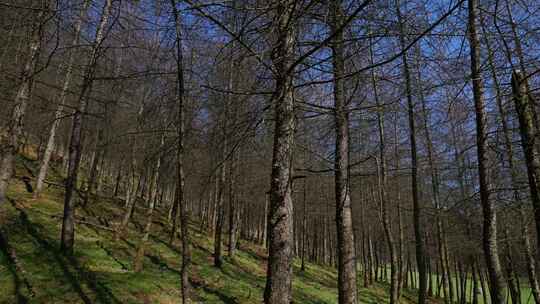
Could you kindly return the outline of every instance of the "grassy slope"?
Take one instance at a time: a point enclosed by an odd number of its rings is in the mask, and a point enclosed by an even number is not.
[[[20,177],[35,174],[37,163],[27,160],[19,159],[17,166],[17,180],[12,183],[9,190],[10,202],[0,206],[0,226],[2,230],[0,244],[0,303],[22,303],[27,299],[32,303],[179,303],[179,268],[181,261],[178,242],[171,246],[166,242],[169,228],[161,212],[154,219],[152,235],[144,262],[144,270],[140,273],[132,272],[132,261],[145,217],[143,209],[138,209],[125,237],[121,241],[113,242],[111,229],[122,213],[121,202],[102,198],[94,200],[86,209],[78,208],[78,219],[95,225],[77,223],[75,254],[73,258],[65,258],[58,252],[61,223],[63,190],[55,186],[48,187],[40,199],[33,200]],[[212,267],[212,239],[192,229],[194,242],[192,275],[195,297],[200,303],[260,303],[265,283],[265,259],[263,248],[241,241],[241,249],[234,260],[226,258],[222,270]],[[336,269],[308,263],[307,271],[301,273],[296,262],[294,284],[294,303],[337,303]],[[387,303],[386,286],[377,284],[367,289],[360,288],[360,303]],[[413,293],[406,292],[403,303],[412,303]],[[53,175],[48,179],[60,184],[58,175]]]

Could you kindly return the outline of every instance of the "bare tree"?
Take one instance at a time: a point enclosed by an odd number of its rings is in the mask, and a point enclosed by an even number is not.
[[[275,122],[269,210],[269,256],[268,260],[266,284],[264,295],[264,304],[289,304],[292,299],[293,222],[292,185],[292,176],[293,172],[292,163],[295,122],[294,111],[294,97],[293,76],[291,68],[294,58],[295,36],[294,17],[296,2],[292,0],[276,2],[276,18],[273,25],[275,31],[276,43],[273,64],[275,68],[275,90],[272,100],[274,108],[274,114]]]
[[[100,55],[101,50],[101,46],[105,38],[106,28],[111,15],[112,5],[112,0],[106,0],[102,10],[100,20],[96,29],[94,40],[93,40],[90,54],[83,75],[83,82],[78,99],[78,104],[73,115],[73,120],[69,151],[69,161],[68,172],[65,184],[66,189],[64,203],[64,211],[61,238],[61,250],[70,255],[73,251],[75,232],[75,200],[74,195],[77,185],[77,180],[81,155],[82,130],[83,118],[87,108],[97,61]]]
[[[176,198],[180,213],[180,219],[182,243],[181,289],[182,297],[182,303],[189,303],[190,295],[189,270],[191,263],[191,258],[188,205],[184,198],[185,188],[184,159],[185,143],[185,115],[184,111],[185,93],[184,74],[182,28],[182,18],[174,0],[171,0],[175,24],[175,40],[176,54],[175,58],[176,64],[176,95],[178,111],[177,120],[177,130],[178,144],[176,156],[177,160],[177,164],[176,168],[177,172],[177,194]]]
[[[480,55],[479,42],[476,29],[477,15],[477,4],[476,0],[468,0],[468,35],[470,47],[471,68],[476,124],[477,155],[480,192],[480,198],[482,206],[483,216],[483,245],[489,277],[491,301],[495,304],[503,304],[505,300],[504,294],[505,286],[504,278],[498,254],[497,237],[497,220],[495,208],[490,200],[490,191],[488,178],[487,157],[488,144],[487,137],[486,112],[483,93],[483,80],[480,68]]]

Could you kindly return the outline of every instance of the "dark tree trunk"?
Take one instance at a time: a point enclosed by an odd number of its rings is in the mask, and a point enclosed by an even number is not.
[[[220,268],[222,265],[222,247],[223,229],[225,217],[224,212],[224,196],[226,180],[226,174],[227,170],[225,157],[227,152],[227,139],[225,135],[222,144],[222,154],[223,158],[220,170],[219,183],[217,200],[216,209],[216,227],[214,237],[214,266]]]
[[[421,211],[419,199],[419,194],[417,176],[418,170],[417,163],[416,129],[415,125],[414,106],[412,96],[412,89],[411,78],[408,63],[407,53],[405,50],[405,40],[404,25],[402,21],[400,9],[400,2],[397,0],[397,12],[399,21],[400,37],[400,47],[404,51],[402,57],[407,99],[411,154],[411,182],[413,209],[413,221],[415,240],[416,263],[418,268],[419,280],[418,304],[426,304],[427,279],[425,265],[425,260],[424,243],[421,222]]]
[[[182,303],[189,303],[191,287],[189,280],[189,271],[191,263],[190,233],[189,230],[189,211],[187,201],[184,200],[185,192],[184,155],[184,137],[185,129],[184,96],[185,92],[184,81],[184,74],[182,36],[182,28],[181,30],[182,21],[180,12],[177,8],[175,0],[171,0],[175,24],[176,70],[176,88],[177,110],[177,122],[176,120],[178,143],[176,157],[176,170],[177,194],[176,198],[179,209],[180,217],[181,242],[182,252],[181,279],[181,285]]]
[[[307,197],[307,179],[304,179],[303,184],[302,213],[302,229],[301,234],[302,232],[301,239],[301,271],[305,271],[305,262],[306,248],[307,226],[307,203],[306,205]]]

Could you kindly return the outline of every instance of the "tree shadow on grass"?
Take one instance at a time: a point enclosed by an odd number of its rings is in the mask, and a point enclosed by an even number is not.
[[[168,264],[159,257],[155,255],[149,254],[145,254],[145,256],[149,258],[152,263],[159,267],[160,270],[165,270],[170,271],[178,275],[182,274],[180,272],[180,271],[170,267]]]
[[[14,293],[18,304],[24,304],[28,303],[28,299],[21,293],[21,285],[25,285],[31,293],[31,288],[29,283],[25,278],[21,278],[18,273],[17,268],[16,261],[15,261],[12,253],[12,249],[7,239],[4,235],[0,229],[0,249],[6,257],[8,271],[12,274],[15,287]]]
[[[229,304],[235,304],[240,303],[234,297],[226,295],[218,290],[210,288],[209,286],[201,286],[201,287],[206,293],[215,295],[216,296],[224,303]]]
[[[62,271],[74,290],[85,304],[91,304],[92,301],[89,295],[84,292],[83,287],[80,283],[81,279],[88,288],[92,290],[96,297],[96,302],[101,303],[121,303],[103,283],[99,282],[94,273],[85,269],[79,263],[73,256],[65,256],[59,249],[54,246],[52,241],[40,233],[38,229],[42,225],[31,222],[24,210],[17,206],[14,200],[10,199],[11,204],[19,211],[19,217],[28,234],[34,238],[41,248],[51,255]]]
[[[300,278],[308,282],[312,282],[328,288],[337,288],[337,278],[334,277],[328,274],[323,271],[319,271],[315,272],[315,271],[309,268],[313,267],[310,265],[306,265],[306,269],[302,272],[301,268],[294,264],[294,274]]]

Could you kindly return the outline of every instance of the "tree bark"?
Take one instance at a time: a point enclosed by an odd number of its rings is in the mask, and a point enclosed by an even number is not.
[[[73,120],[69,150],[69,155],[68,174],[66,180],[64,204],[64,212],[61,237],[61,250],[65,253],[70,255],[73,251],[75,232],[75,203],[74,192],[77,185],[77,180],[81,155],[83,116],[86,110],[91,89],[97,61],[103,40],[106,28],[112,7],[112,0],[106,0],[102,10],[101,19],[96,29],[96,34],[92,46],[91,54],[86,67],[83,73],[83,82],[78,100],[78,104],[73,115]]]
[[[295,122],[294,111],[294,102],[293,71],[289,70],[294,59],[295,33],[294,21],[292,21],[297,1],[287,0],[277,2],[276,13],[275,34],[277,39],[274,51],[273,62],[276,71],[275,90],[273,98],[275,123],[270,194],[269,227],[269,253],[266,284],[264,294],[264,304],[289,304],[292,299],[292,268],[293,254],[292,250],[293,230],[292,177],[293,172],[292,163]]]
[[[514,101],[518,115],[520,128],[521,141],[525,156],[529,186],[533,208],[537,231],[537,240],[540,244],[540,161],[537,155],[536,147],[536,135],[537,131],[534,124],[533,115],[533,106],[528,97],[528,93],[526,87],[526,79],[521,71],[514,71],[512,75],[512,84]]]
[[[301,234],[302,232],[301,239],[301,271],[305,271],[305,262],[306,248],[307,226],[307,203],[306,205],[307,197],[307,179],[304,179],[303,184],[302,211],[302,229]]]
[[[377,107],[377,119],[379,142],[378,175],[378,193],[382,211],[382,223],[388,247],[390,258],[390,304],[398,303],[399,299],[399,268],[394,237],[390,222],[386,189],[387,185],[386,150],[385,134],[384,129],[384,113],[379,98],[374,69],[371,69],[371,79],[374,97]],[[372,44],[370,40],[370,63],[374,64],[373,55]]]
[[[224,134],[222,145],[222,154],[223,158],[220,170],[218,193],[217,199],[216,210],[216,227],[214,237],[214,266],[220,268],[222,265],[222,243],[224,219],[224,194],[226,179],[226,172],[227,172],[225,159],[227,151],[227,136]],[[226,125],[226,115],[224,115],[224,124]],[[226,127],[224,128],[226,131]]]
[[[102,126],[103,122],[98,125],[96,140],[94,150],[94,156],[92,160],[90,168],[89,177],[87,181],[87,187],[84,195],[83,206],[86,206],[91,196],[94,192],[96,187],[96,181],[98,177],[99,164],[104,156],[103,142],[104,140],[104,131]]]
[[[47,9],[49,5],[48,0],[44,0],[40,2],[42,7],[34,11],[36,15],[32,27],[30,38],[28,45],[29,51],[28,58],[26,62],[20,78],[20,84],[15,98],[10,120],[7,127],[7,135],[5,139],[0,137],[0,176],[0,206],[6,199],[6,193],[9,182],[13,174],[15,157],[19,150],[24,130],[24,119],[34,80],[36,70],[40,54],[44,23],[46,22]]]
[[[185,127],[185,115],[184,110],[185,104],[185,96],[183,51],[182,23],[181,15],[174,0],[171,0],[175,24],[176,68],[176,88],[177,110],[177,137],[178,137],[176,173],[177,173],[177,198],[180,213],[180,217],[182,250],[181,283],[182,304],[189,303],[190,299],[190,292],[191,288],[189,280],[189,271],[191,264],[191,255],[189,225],[189,211],[187,202],[184,198],[185,192],[184,157]]]
[[[416,262],[419,275],[419,281],[418,304],[425,304],[426,300],[427,282],[423,234],[421,224],[421,211],[419,199],[419,194],[417,176],[417,156],[416,135],[414,111],[414,106],[412,98],[412,90],[411,77],[408,64],[407,52],[405,50],[405,38],[404,27],[401,15],[400,6],[400,1],[396,0],[396,7],[399,21],[400,41],[400,45],[403,52],[402,58],[403,64],[403,70],[405,77],[405,81],[408,110],[408,116],[410,140],[411,152],[411,182],[413,209],[413,221],[415,240]]]
[[[338,264],[338,302],[341,304],[353,304],[357,303],[356,258],[354,234],[350,193],[349,164],[349,128],[348,109],[345,98],[345,93],[344,80],[340,78],[345,74],[344,40],[343,31],[339,30],[345,17],[341,5],[341,1],[331,1],[331,28],[334,33],[334,38],[331,46],[333,54],[334,93],[336,134],[335,153],[336,153],[335,166],[335,193],[336,215],[337,244]]]
[[[150,234],[157,198],[158,187],[158,183],[160,178],[161,156],[161,151],[165,145],[164,135],[162,135],[160,147],[159,146],[160,155],[157,156],[156,164],[153,168],[153,173],[151,179],[151,184],[149,190],[149,194],[148,198],[149,202],[149,208],[146,217],[147,222],[143,231],[143,235],[142,239],[139,244],[134,262],[134,272],[140,272],[143,267],[143,261],[146,249],[146,247]]]
[[[497,229],[496,212],[495,208],[490,200],[490,188],[488,179],[487,156],[488,145],[487,138],[486,113],[483,92],[483,82],[480,67],[480,55],[479,42],[476,29],[476,25],[477,5],[476,0],[469,0],[468,15],[468,24],[471,64],[471,71],[476,119],[476,131],[478,166],[480,193],[480,197],[483,214],[483,245],[487,268],[488,268],[491,300],[493,304],[504,304],[505,284],[499,257],[497,243]]]

